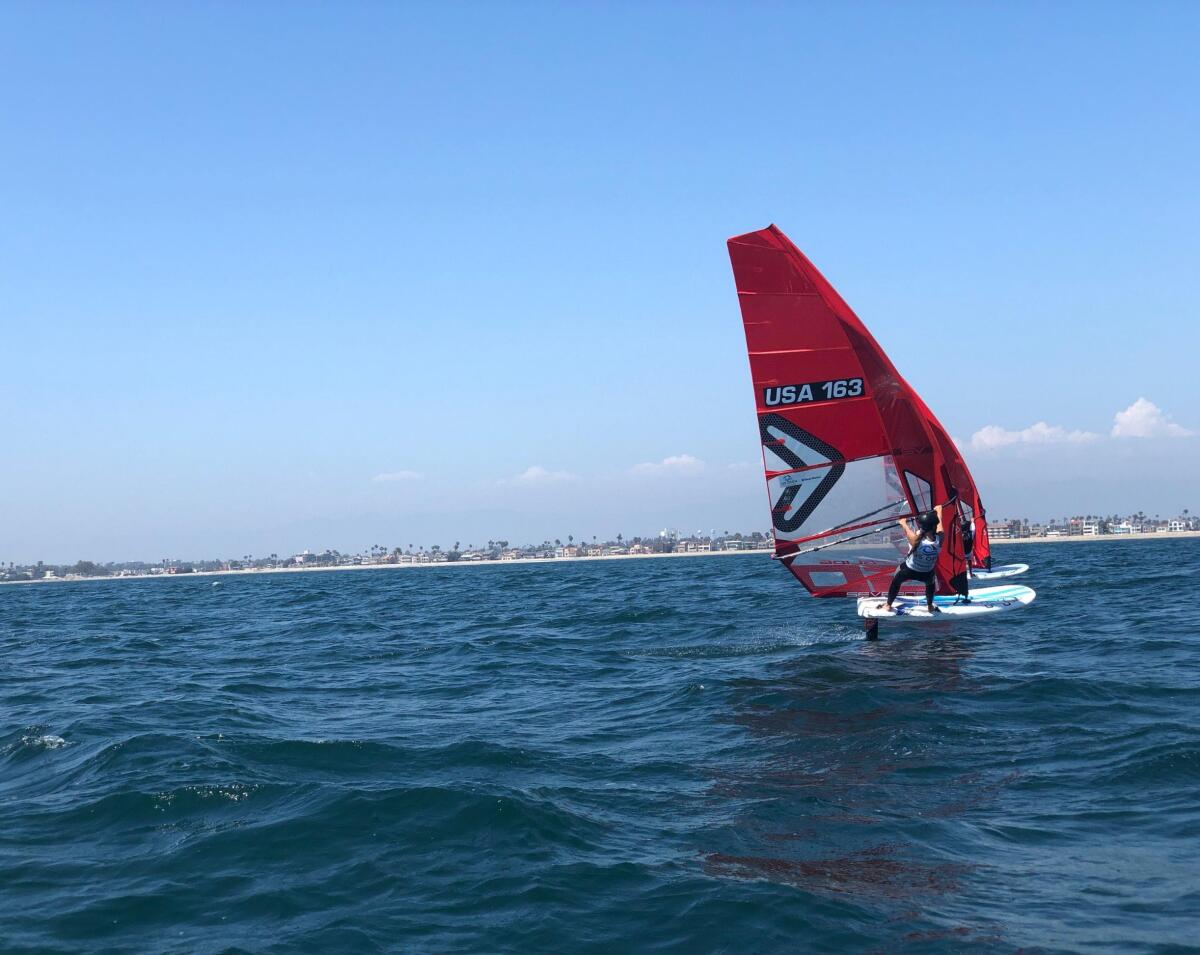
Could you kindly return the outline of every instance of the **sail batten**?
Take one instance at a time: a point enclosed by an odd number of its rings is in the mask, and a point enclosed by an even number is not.
[[[798,545],[819,541],[826,542],[821,546],[832,546],[845,542],[844,536],[851,532],[869,529],[874,529],[862,535],[855,535],[855,539],[868,536],[876,530],[884,528],[893,523],[894,518],[890,517],[886,519],[844,525],[817,533],[810,536],[792,539],[789,544]],[[820,549],[818,548],[804,548],[796,546],[792,553],[802,553]]]

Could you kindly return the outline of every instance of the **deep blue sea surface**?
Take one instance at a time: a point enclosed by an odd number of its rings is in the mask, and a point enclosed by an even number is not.
[[[0,950],[89,952],[415,952],[1186,951],[1200,939],[1200,541],[1177,540],[1005,547],[998,556],[1030,562],[1038,600],[1028,609],[980,621],[885,627],[878,643],[864,642],[851,601],[815,601],[764,556],[0,586]]]

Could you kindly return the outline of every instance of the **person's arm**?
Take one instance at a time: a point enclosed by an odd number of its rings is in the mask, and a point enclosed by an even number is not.
[[[913,530],[910,525],[907,519],[901,519],[897,522],[904,532],[907,539],[911,547],[915,547],[920,535],[919,532]]]
[[[942,517],[943,505],[936,505],[934,510],[938,518],[938,524],[936,530],[937,533],[943,533],[943,526]]]

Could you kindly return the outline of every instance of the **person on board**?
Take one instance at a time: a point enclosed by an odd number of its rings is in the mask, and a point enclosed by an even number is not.
[[[975,540],[974,523],[965,516],[961,516],[959,526],[965,569],[951,580],[951,584],[966,603],[970,601],[969,591],[974,557],[974,546]]]
[[[975,539],[973,522],[964,516],[960,522],[960,529],[963,546],[963,551],[969,567],[974,554],[974,543]]]
[[[909,580],[924,582],[927,608],[931,612],[940,612],[934,604],[935,570],[943,541],[942,506],[938,504],[933,511],[923,513],[918,520],[918,528],[914,530],[906,518],[898,522],[910,544],[910,552],[900,564],[890,584],[884,610],[893,611],[893,603],[902,585]]]

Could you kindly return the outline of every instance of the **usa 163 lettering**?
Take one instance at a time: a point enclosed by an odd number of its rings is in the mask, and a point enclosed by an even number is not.
[[[809,383],[763,388],[764,405],[771,407],[861,397],[864,393],[863,378],[847,378]]]

